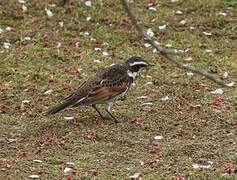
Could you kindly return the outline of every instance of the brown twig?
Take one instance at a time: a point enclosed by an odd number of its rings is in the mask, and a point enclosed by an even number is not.
[[[138,23],[138,21],[136,17],[133,13],[130,8],[127,0],[121,0],[122,3],[124,8],[128,15],[130,17],[133,24],[138,32],[139,33],[143,36],[148,43],[159,52],[159,54],[166,58],[169,62],[171,62],[175,64],[180,68],[203,76],[213,81],[218,84],[223,86],[228,87],[228,84],[215,75],[210,73],[205,70],[197,68],[187,64],[182,63],[175,55],[176,55],[180,52],[178,50],[174,49],[169,49],[160,47],[147,33],[142,25]]]

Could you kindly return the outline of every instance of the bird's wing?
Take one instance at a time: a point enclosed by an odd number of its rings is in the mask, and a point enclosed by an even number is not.
[[[47,114],[50,115],[54,114],[70,106],[89,105],[93,104],[102,103],[115,97],[120,94],[124,93],[129,88],[130,84],[127,78],[127,69],[123,66],[118,64],[109,67],[96,73],[96,74],[86,81],[82,83],[78,89],[73,93],[64,99],[64,102],[54,107],[50,110],[49,110]]]
[[[89,104],[93,104],[105,102],[116,97],[117,96],[123,93],[128,89],[129,85],[127,82],[124,82],[124,83],[112,86],[104,86],[102,85],[95,88],[88,94],[87,98],[84,99],[81,103]]]
[[[73,106],[85,105],[94,104],[100,103],[112,99],[120,94],[124,93],[129,87],[130,83],[127,78],[127,73],[125,68],[121,67],[121,65],[114,65],[116,66],[112,66],[105,70],[98,73],[94,80],[93,78],[90,82],[98,82],[94,84],[91,87],[90,91],[88,91],[87,95],[83,97],[76,103]]]
[[[61,102],[63,103],[57,105],[50,109],[47,113],[47,115],[52,115],[72,105],[76,103],[78,100],[79,98],[80,100],[81,96],[82,95],[78,96],[74,93],[72,93],[72,94],[65,98],[64,101],[65,102]],[[86,81],[85,81],[80,85],[79,89],[81,89],[86,83]]]
[[[71,94],[62,100],[66,101],[70,99],[71,97],[72,99],[72,95],[73,97],[75,93],[73,93]],[[85,86],[86,81],[85,81],[83,82],[82,82],[78,89],[79,90],[84,84]]]

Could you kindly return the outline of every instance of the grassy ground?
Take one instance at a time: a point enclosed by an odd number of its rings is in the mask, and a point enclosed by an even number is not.
[[[27,1],[27,12],[22,11],[20,3],[13,0],[6,2],[0,2],[0,28],[4,30],[0,35],[0,73],[1,77],[0,86],[0,178],[11,179],[26,179],[33,174],[39,175],[41,179],[93,179],[127,179],[136,173],[141,173],[142,179],[171,179],[181,176],[187,179],[237,179],[235,173],[223,175],[225,167],[237,167],[237,135],[236,88],[224,89],[223,95],[214,95],[209,92],[219,86],[200,76],[189,76],[183,71],[171,65],[144,46],[144,42],[135,32],[121,6],[119,1],[97,1],[92,3],[92,7],[85,6],[84,2],[73,0],[64,7],[49,7],[55,15],[51,18],[47,17],[43,0],[35,0]],[[146,27],[151,27],[161,45],[171,44],[178,48],[191,48],[182,58],[191,60],[187,62],[221,74],[227,71],[232,80],[237,81],[237,54],[236,50],[237,44],[236,34],[237,20],[236,1],[218,0],[181,0],[173,3],[163,0],[158,2],[156,12],[147,9],[147,1],[136,2],[133,6]],[[115,124],[110,120],[101,120],[92,108],[68,109],[50,118],[43,115],[46,110],[67,95],[89,76],[101,68],[114,63],[118,63],[133,55],[140,55],[157,66],[149,70],[141,72],[136,82],[123,101],[118,101],[114,107],[114,115],[128,121],[123,123]],[[194,169],[191,164],[208,162],[213,161],[210,169]],[[64,174],[63,170],[67,162],[74,162],[73,171]],[[77,117],[73,122],[66,121],[63,117],[69,115]],[[213,105],[213,100],[217,97],[224,101],[217,106]],[[2,46],[7,40],[12,44],[8,50]],[[164,137],[160,140],[154,140],[153,137],[160,134]],[[141,124],[132,122],[135,118],[140,118]],[[164,24],[168,24],[164,31],[158,28]],[[205,36],[202,32],[211,32],[213,36]],[[57,42],[62,42],[58,52],[56,47]],[[184,14],[176,15],[176,10],[181,10]],[[165,102],[160,99],[166,96],[170,97]],[[138,99],[139,96],[148,96],[148,99]],[[185,25],[180,24],[180,20],[187,20]],[[41,160],[41,164],[32,161],[36,159]],[[54,90],[47,95],[43,93],[49,90]],[[86,20],[87,16],[91,16],[91,21]],[[150,101],[152,105],[142,105]],[[5,30],[7,26],[11,27],[10,31]],[[58,26],[63,21],[64,27]],[[24,37],[31,37],[30,42]],[[94,50],[101,47],[101,51]],[[108,56],[102,54],[107,51]],[[205,51],[211,49],[212,53]],[[100,60],[101,64],[94,61]],[[141,165],[142,160],[146,165]]]

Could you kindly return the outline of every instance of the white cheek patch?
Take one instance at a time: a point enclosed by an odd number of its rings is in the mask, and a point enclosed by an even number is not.
[[[134,80],[137,74],[137,72],[132,72],[128,70],[127,72],[128,76],[133,78]]]
[[[145,66],[149,65],[145,62],[143,61],[136,61],[138,62],[129,63],[130,66],[139,65],[147,65]]]

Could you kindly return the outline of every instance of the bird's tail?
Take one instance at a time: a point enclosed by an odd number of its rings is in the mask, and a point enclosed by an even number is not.
[[[47,115],[52,115],[66,108],[71,105],[72,105],[72,102],[70,101],[65,101],[65,102],[61,104],[54,107],[47,112]]]

